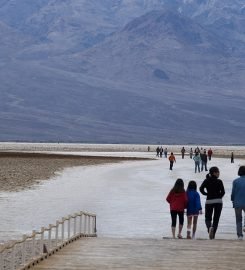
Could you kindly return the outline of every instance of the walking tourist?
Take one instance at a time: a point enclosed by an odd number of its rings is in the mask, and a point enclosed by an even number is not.
[[[199,173],[200,173],[200,164],[201,158],[199,153],[197,152],[195,152],[195,154],[193,158],[193,159],[195,163],[195,173],[197,172],[197,168]]]
[[[231,163],[234,163],[234,154],[235,153],[231,152]]]
[[[172,151],[169,157],[170,165],[170,170],[174,169],[173,168],[173,163],[176,162],[175,156],[174,155]]]
[[[160,149],[159,145],[156,149],[156,155],[158,158],[160,153]]]
[[[198,216],[200,214],[202,214],[202,209],[199,192],[198,194],[197,189],[197,185],[195,181],[190,181],[188,185],[186,193],[187,193],[187,197],[188,201],[187,206],[187,239],[195,239],[195,235],[197,226]],[[191,227],[192,229],[192,236],[191,233]]]
[[[208,150],[208,158],[210,162],[211,160],[211,159],[213,152],[211,148]]]
[[[187,195],[184,188],[184,183],[182,179],[177,179],[173,187],[170,191],[166,199],[170,206],[170,210],[171,218],[172,221],[171,226],[172,234],[173,238],[176,238],[176,233],[177,215],[179,219],[179,225],[177,237],[180,239],[183,238],[181,233],[182,233],[183,226],[184,222],[184,210],[187,206]]]
[[[208,159],[205,149],[204,152],[200,154],[201,158],[201,170],[202,172],[205,167],[205,171],[208,171],[207,167],[207,163]]]
[[[185,151],[186,151],[184,147],[183,146],[181,150],[182,158],[183,159],[184,159]]]
[[[239,240],[243,240],[243,232],[245,232],[245,166],[240,166],[239,170],[238,168],[238,173],[239,177],[233,181],[232,187],[231,200],[233,202],[233,206],[235,211],[236,221],[236,225],[237,235]],[[244,216],[244,222],[243,224],[242,212]],[[243,231],[242,229],[243,226]]]
[[[210,239],[214,239],[217,230],[220,217],[223,205],[222,199],[225,193],[225,191],[222,180],[219,179],[220,172],[218,168],[219,167],[211,167],[209,171],[209,174],[206,175],[206,179],[203,182],[200,187],[200,192],[204,195],[206,196],[205,211],[205,221],[209,236]]]
[[[161,145],[160,150],[160,157],[162,158],[163,153],[163,149]]]
[[[193,156],[193,150],[194,149],[190,148],[190,151],[189,154],[191,160]]]

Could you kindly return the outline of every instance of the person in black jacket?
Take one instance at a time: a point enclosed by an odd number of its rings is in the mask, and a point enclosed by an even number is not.
[[[220,174],[218,167],[211,167],[209,171],[209,174],[207,174],[206,178],[203,182],[200,187],[200,193],[208,197],[206,198],[205,211],[205,221],[209,236],[210,239],[214,239],[217,230],[220,217],[223,205],[222,199],[223,195],[224,197],[225,191],[222,180],[218,179]]]
[[[208,171],[207,167],[207,163],[208,159],[205,149],[203,153],[201,153],[201,170],[202,172],[205,167],[205,171]]]

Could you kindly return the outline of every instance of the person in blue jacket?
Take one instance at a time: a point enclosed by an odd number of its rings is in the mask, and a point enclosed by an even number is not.
[[[199,173],[200,173],[200,166],[201,158],[199,153],[197,152],[196,152],[193,158],[193,159],[195,163],[195,174],[197,172],[197,168]]]
[[[195,235],[197,226],[198,216],[200,214],[202,214],[202,208],[199,193],[195,190],[197,190],[197,186],[196,182],[192,180],[192,181],[189,182],[186,193],[187,193],[188,202],[187,205],[187,239],[195,239]],[[191,233],[191,226],[192,228],[192,236]]]
[[[238,174],[240,177],[234,180],[232,186],[231,201],[233,202],[233,206],[235,210],[236,221],[237,235],[239,240],[243,240],[243,232],[245,232],[245,214],[244,217],[244,228],[242,224],[242,213],[245,213],[245,166],[240,166],[238,172]],[[243,230],[242,231],[242,227],[243,227]]]

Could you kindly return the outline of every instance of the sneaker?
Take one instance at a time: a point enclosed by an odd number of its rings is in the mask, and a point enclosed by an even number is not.
[[[179,239],[183,239],[183,238],[181,234],[177,234],[179,235],[177,236]]]
[[[240,240],[243,240],[243,238],[244,237],[240,236],[239,235],[238,240],[242,241]]]
[[[211,227],[209,229],[209,239],[213,239],[214,237],[214,229],[215,228]]]

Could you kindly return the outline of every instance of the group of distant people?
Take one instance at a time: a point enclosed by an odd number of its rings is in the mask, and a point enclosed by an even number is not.
[[[157,157],[161,157],[162,158],[164,154],[164,157],[167,158],[168,153],[168,149],[166,148],[163,149],[162,145],[160,148],[159,145],[156,149],[156,155]]]
[[[190,152],[190,158],[194,160],[195,164],[195,174],[197,171],[199,172],[203,171],[205,168],[205,171],[208,171],[207,166],[208,159],[209,160],[211,160],[213,153],[212,149],[210,148],[207,153],[206,150],[207,149],[199,149],[199,147],[197,147],[194,151],[194,157],[193,155],[193,151],[191,147]],[[172,151],[169,157],[170,167],[168,168],[172,171],[174,162],[176,162],[176,159],[173,153]],[[184,149],[186,148],[182,147],[181,152],[182,159],[184,159],[186,150]],[[201,164],[201,168],[200,166]]]
[[[198,170],[199,173],[205,169],[205,171],[208,171],[207,166],[207,162],[211,160],[213,152],[211,148],[210,148],[207,153],[206,149],[200,149],[197,147],[194,152],[194,156],[193,159],[195,163],[195,174]],[[201,167],[200,169],[200,165],[201,163]]]
[[[186,208],[187,220],[187,232],[186,239],[195,239],[195,235],[197,227],[197,223],[199,214],[202,214],[202,207],[199,193],[197,191],[197,184],[193,180],[188,183],[187,190],[184,189],[184,181],[179,178],[176,181],[166,198],[166,199],[170,206],[170,211],[172,223],[171,222],[172,237],[175,238],[177,233],[177,238],[183,238],[182,233],[184,222],[184,212]],[[205,211],[205,222],[210,239],[214,239],[216,234],[222,210],[223,206],[222,198],[225,194],[225,191],[223,183],[219,178],[220,172],[218,167],[211,167],[205,179],[200,186],[199,190],[202,195],[206,196]],[[244,224],[242,215],[245,211],[245,166],[240,166],[238,173],[239,178],[235,179],[232,184],[231,200],[235,210],[237,235],[239,240],[243,240],[243,232],[245,232],[245,215],[244,218]],[[179,221],[178,231],[176,232],[177,216]]]
[[[211,161],[213,155],[213,151],[210,147],[208,151],[207,150],[202,148],[196,147],[194,150],[190,147],[189,153],[189,157],[194,160],[195,169],[195,173],[203,171],[203,170],[208,171],[207,165],[208,161]],[[174,155],[172,151],[168,157],[168,149],[161,146],[156,147],[156,156],[162,158],[164,155],[164,157],[169,159],[170,164],[169,169],[173,171],[173,166],[176,161],[175,155]],[[186,151],[185,147],[182,147],[180,153],[181,151],[181,156],[184,160]],[[231,152],[231,163],[234,163],[234,154],[235,153]],[[149,152],[149,148],[148,146],[148,150]]]

